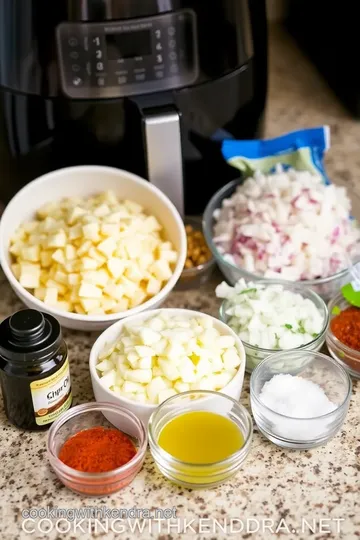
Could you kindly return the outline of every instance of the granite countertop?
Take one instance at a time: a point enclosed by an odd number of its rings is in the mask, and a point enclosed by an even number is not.
[[[0,533],[2,539],[37,538],[91,538],[104,536],[105,532],[88,532],[88,521],[76,530],[72,524],[69,534],[62,534],[54,529],[47,534],[39,532],[39,519],[25,524],[33,534],[26,534],[22,529],[24,509],[54,507],[69,509],[89,507],[161,509],[176,507],[177,511],[174,528],[169,531],[163,522],[152,523],[152,533],[147,526],[143,532],[132,532],[125,523],[126,531],[121,534],[110,531],[105,538],[160,538],[164,540],[195,538],[271,538],[280,524],[277,536],[288,538],[310,538],[310,527],[315,527],[313,538],[355,538],[360,536],[359,494],[360,490],[360,384],[354,380],[350,410],[343,428],[337,437],[324,447],[305,452],[287,451],[277,448],[255,432],[251,452],[242,470],[228,483],[209,491],[189,491],[170,484],[156,471],[150,455],[146,458],[145,466],[130,487],[106,499],[85,499],[71,492],[61,485],[50,469],[46,456],[46,433],[22,432],[10,426],[0,405],[1,460],[0,479],[1,506],[0,515]],[[327,123],[331,126],[332,148],[327,158],[328,171],[334,182],[348,186],[353,202],[355,215],[360,216],[360,155],[358,149],[360,137],[360,125],[348,117],[314,70],[281,31],[275,30],[271,37],[270,90],[267,123],[267,136],[274,136],[294,129]],[[69,346],[74,398],[76,405],[93,399],[87,363],[90,349],[97,335],[65,331],[65,338]],[[171,307],[185,307],[216,315],[219,305],[214,296],[214,288],[222,277],[216,273],[210,282],[200,290],[172,293],[165,305]],[[21,307],[1,274],[0,285],[0,315],[2,319]],[[247,375],[241,401],[249,408],[248,379]],[[187,526],[186,533],[178,534],[178,527]],[[226,536],[214,520],[227,529]],[[64,522],[58,524],[59,528],[68,528]],[[45,531],[49,524],[45,521],[42,526]]]

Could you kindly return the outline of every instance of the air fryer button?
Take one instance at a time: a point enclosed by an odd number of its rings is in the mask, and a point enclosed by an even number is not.
[[[72,81],[73,86],[76,87],[81,87],[83,84],[83,80],[79,77],[74,77]]]
[[[186,9],[181,13],[168,13],[131,21],[117,21],[93,23],[61,23],[57,30],[57,40],[60,56],[61,83],[64,94],[71,98],[80,99],[88,99],[97,98],[104,99],[159,92],[193,84],[198,76],[198,68],[196,44],[196,17],[191,9]],[[137,40],[137,33],[144,30],[144,35]],[[122,35],[126,36],[122,42]]]
[[[135,76],[135,80],[139,82],[141,81],[145,81],[146,77],[145,73],[139,73],[141,74],[136,74]]]

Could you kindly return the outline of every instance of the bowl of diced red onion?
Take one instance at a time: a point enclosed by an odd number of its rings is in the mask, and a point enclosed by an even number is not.
[[[349,261],[360,261],[360,228],[351,215],[351,203],[344,187],[325,185],[320,176],[303,171],[277,169],[273,174],[256,173],[243,181],[235,180],[227,184],[214,195],[206,207],[203,218],[204,235],[220,269],[229,283],[233,285],[241,278],[250,281],[261,279],[278,279],[288,282],[299,282],[306,288],[310,288],[326,300],[330,300],[349,280]]]

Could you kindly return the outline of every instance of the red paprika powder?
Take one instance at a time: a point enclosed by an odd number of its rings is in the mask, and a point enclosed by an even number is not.
[[[357,351],[360,351],[360,309],[356,307],[350,306],[331,320],[331,330],[335,337],[345,345]]]
[[[81,472],[97,473],[110,471],[118,468],[126,464],[134,457],[137,452],[135,445],[129,437],[120,431],[116,429],[100,427],[95,427],[78,432],[67,440],[62,447],[58,456],[61,461],[70,467]]]

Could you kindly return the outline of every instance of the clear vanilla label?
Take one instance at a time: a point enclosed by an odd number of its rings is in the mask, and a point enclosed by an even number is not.
[[[61,368],[55,373],[43,379],[31,382],[30,387],[36,423],[40,426],[54,422],[60,414],[67,410],[71,405],[72,399],[70,375],[68,358],[67,358]]]

